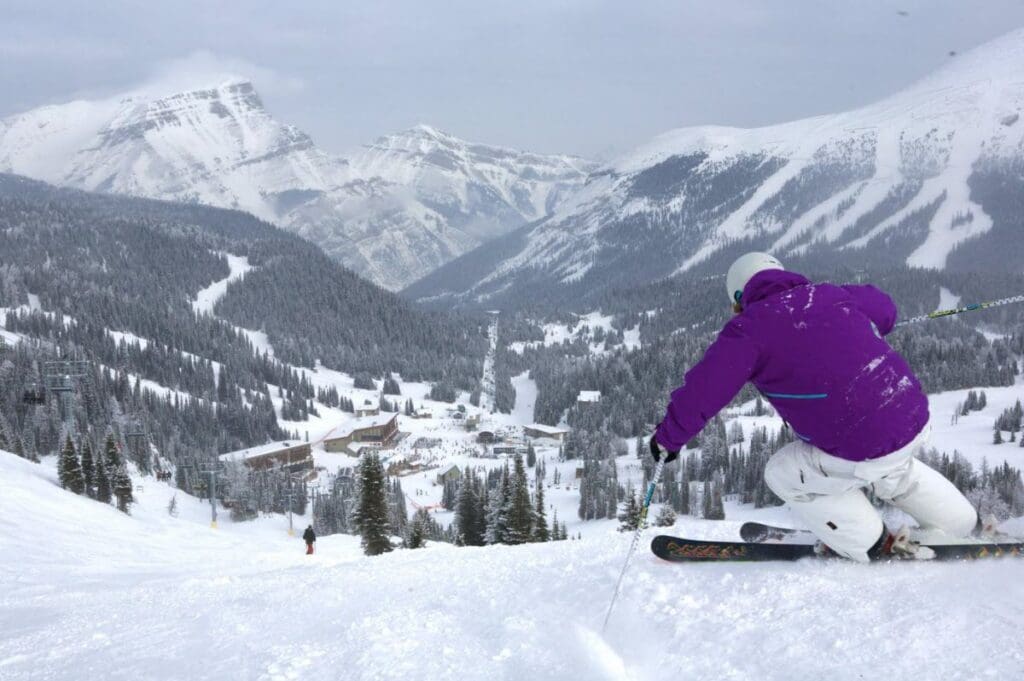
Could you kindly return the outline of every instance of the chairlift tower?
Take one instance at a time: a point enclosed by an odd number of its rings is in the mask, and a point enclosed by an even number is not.
[[[201,473],[209,475],[209,485],[208,489],[211,509],[211,527],[217,529],[216,488],[216,478],[221,469],[216,463],[212,462],[203,466]]]
[[[288,501],[288,515],[289,527],[288,532],[289,536],[294,536],[293,519],[293,508],[295,499],[298,497],[298,491],[294,488],[294,483],[305,484],[305,474],[289,473],[287,475],[289,485],[288,490],[284,495]]]
[[[136,464],[147,471],[150,470],[148,456],[148,439],[146,430],[142,420],[136,417],[131,419],[126,426],[124,433],[124,438],[129,452]]]
[[[90,375],[90,363],[82,360],[57,360],[44,363],[44,382],[46,390],[58,395],[63,411],[66,431],[65,435],[75,435],[76,431],[73,412],[75,401],[75,393],[81,382]]]

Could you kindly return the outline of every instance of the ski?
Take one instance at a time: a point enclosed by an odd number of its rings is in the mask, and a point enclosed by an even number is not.
[[[812,545],[816,539],[811,531],[779,527],[756,522],[744,522],[740,529],[740,536],[744,542],[753,543],[759,543],[767,541],[781,541],[794,538],[807,538]]]
[[[813,543],[767,543],[696,540],[660,534],[652,540],[651,549],[655,556],[671,562],[793,561],[810,557],[818,557]],[[1024,541],[1016,540],[1005,542],[969,542],[927,545],[936,553],[935,560],[960,560],[990,558],[1009,556],[1024,556]]]

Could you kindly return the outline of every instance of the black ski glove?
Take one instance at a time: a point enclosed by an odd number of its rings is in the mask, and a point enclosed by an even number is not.
[[[658,443],[655,436],[652,436],[650,440],[650,450],[653,458],[656,462],[660,461],[662,455],[665,454],[665,463],[670,463],[678,458],[679,454],[679,451],[668,451]]]

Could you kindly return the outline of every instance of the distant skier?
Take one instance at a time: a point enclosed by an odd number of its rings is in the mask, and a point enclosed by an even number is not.
[[[811,282],[798,273],[785,271],[779,260],[765,253],[748,253],[735,261],[727,273],[728,294],[735,314],[673,394],[664,419],[649,442],[655,460],[667,453],[666,462],[676,458],[679,451],[750,381],[771,402],[798,440],[781,448],[768,461],[764,475],[767,486],[790,505],[795,515],[834,553],[861,562],[886,556],[928,558],[931,552],[908,539],[906,528],[891,533],[862,491],[867,488],[915,518],[922,527],[937,529],[956,537],[968,536],[979,522],[974,507],[946,478],[914,457],[926,445],[930,429],[927,397],[905,360],[882,339],[894,328],[898,310],[889,296],[871,285],[837,285]]]
[[[316,539],[316,535],[311,524],[310,524],[303,533],[303,538],[306,543],[307,547],[306,555],[310,555],[314,554],[314,546]]]

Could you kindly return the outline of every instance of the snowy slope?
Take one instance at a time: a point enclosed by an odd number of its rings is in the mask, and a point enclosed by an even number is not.
[[[323,152],[298,128],[278,122],[268,113],[252,83],[234,76],[185,92],[161,91],[158,85],[106,99],[43,107],[0,121],[0,169],[78,188],[241,209],[309,237],[351,268],[392,289],[401,288],[440,265],[494,237],[549,214],[567,191],[580,185],[594,165],[569,156],[545,156],[469,143],[423,125],[379,140],[349,160]]]
[[[951,60],[946,67],[897,94],[863,109],[756,129],[705,126],[668,132],[595,173],[587,186],[559,206],[555,215],[523,235],[511,254],[484,267],[471,260],[454,263],[412,290],[416,296],[509,297],[524,283],[555,288],[579,284],[586,291],[603,286],[635,284],[698,268],[721,254],[757,247],[790,258],[798,255],[823,254],[850,261],[944,268],[956,246],[983,235],[1002,239],[1017,253],[1021,243],[1018,210],[997,224],[1001,204],[1014,199],[1024,155],[1024,30],[1018,30]],[[458,276],[465,271],[481,272],[474,280]]]
[[[278,519],[208,528],[197,503],[174,518],[144,496],[131,516],[57,489],[48,470],[0,452],[0,483],[18,493],[0,497],[0,675],[9,680],[103,678],[259,680],[296,679],[413,680],[540,679],[859,679],[870,669],[890,680],[1015,678],[1024,662],[1017,636],[1024,619],[1018,606],[1024,596],[1020,562],[1010,560],[963,564],[860,565],[807,561],[798,564],[672,566],[639,552],[632,564],[607,633],[599,628],[630,537],[613,532],[593,539],[544,545],[467,549],[440,545],[373,558],[361,557],[355,537],[335,536],[319,539],[317,556],[304,557],[300,540],[288,537]],[[675,529],[701,535],[735,532],[735,526],[693,522]]]

